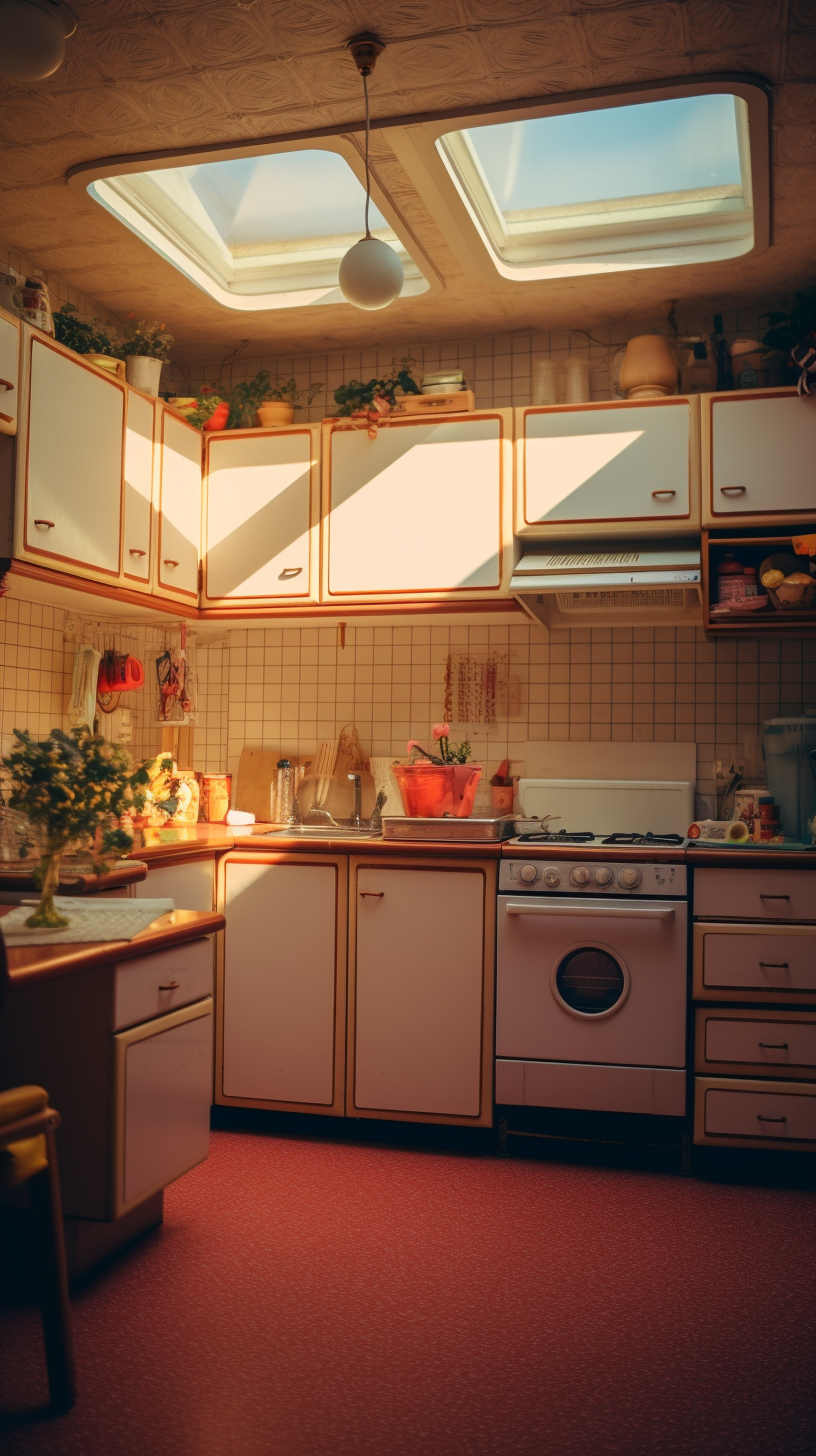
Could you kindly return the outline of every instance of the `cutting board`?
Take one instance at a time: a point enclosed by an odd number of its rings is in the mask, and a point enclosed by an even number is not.
[[[269,822],[271,814],[271,785],[277,778],[277,764],[280,757],[280,752],[253,748],[245,748],[241,751],[236,785],[234,808],[255,814],[257,822]]]
[[[525,778],[559,779],[696,782],[696,744],[681,742],[528,741],[525,745]]]

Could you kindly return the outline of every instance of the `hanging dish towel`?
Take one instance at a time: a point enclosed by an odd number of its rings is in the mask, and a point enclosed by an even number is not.
[[[67,713],[68,720],[71,727],[87,726],[92,733],[96,707],[97,687],[101,654],[88,644],[83,644],[77,649],[74,660],[72,688],[71,698]]]

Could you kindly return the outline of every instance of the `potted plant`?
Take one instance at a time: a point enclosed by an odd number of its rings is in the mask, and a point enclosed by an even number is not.
[[[420,390],[412,376],[413,359],[408,356],[400,361],[400,369],[392,360],[392,371],[388,377],[379,379],[372,378],[366,383],[354,380],[337,388],[334,393],[334,400],[338,407],[336,419],[348,420],[351,427],[366,427],[371,438],[375,438],[378,426],[390,413],[396,403],[396,392],[398,388],[404,393],[420,394]]]
[[[125,360],[127,381],[133,386],[156,398],[158,394],[162,365],[168,359],[174,338],[166,329],[166,325],[155,321],[135,320],[135,315],[131,313],[128,317],[121,340],[116,347],[117,356]]]
[[[407,744],[408,765],[393,764],[392,771],[399,786],[406,817],[470,817],[484,766],[469,764],[472,748],[467,739],[454,746],[449,742],[450,726],[446,722],[433,725],[432,734],[439,748],[439,754],[429,753],[414,739]]]
[[[295,378],[284,379],[278,375],[273,385],[269,386],[263,401],[259,405],[257,411],[257,422],[263,427],[271,427],[292,424],[295,409],[304,407],[298,402],[306,395],[306,407],[310,407],[316,395],[323,389],[322,383],[312,384],[305,389],[298,389]]]
[[[101,323],[97,318],[92,323],[82,320],[75,305],[67,303],[53,314],[54,334],[57,341],[78,354],[84,356],[99,367],[105,368],[116,374],[124,374],[124,365],[116,355],[116,346],[104,327],[93,327]]]
[[[811,283],[801,290],[795,292],[793,305],[789,312],[774,311],[761,315],[771,326],[762,336],[761,342],[767,349],[778,351],[784,356],[786,370],[796,369],[809,373],[813,366],[812,356],[806,363],[808,352],[812,355],[816,339],[816,283]]]
[[[26,926],[58,929],[70,923],[54,907],[54,894],[59,883],[60,859],[73,843],[94,843],[93,862],[98,875],[109,869],[108,854],[129,852],[133,839],[122,830],[110,826],[126,812],[141,808],[149,775],[143,766],[130,773],[126,752],[82,726],[72,729],[70,736],[54,728],[45,740],[36,741],[23,731],[15,730],[16,745],[1,761],[11,779],[10,808],[23,812],[32,826],[39,831],[43,847],[37,875],[42,890],[39,905],[26,922]]]
[[[226,428],[229,415],[229,404],[217,386],[201,385],[193,401],[193,407],[184,411],[189,423],[202,430],[218,430]]]

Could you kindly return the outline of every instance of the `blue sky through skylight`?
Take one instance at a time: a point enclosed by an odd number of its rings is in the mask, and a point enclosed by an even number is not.
[[[227,247],[364,233],[365,190],[343,158],[335,152],[306,149],[297,151],[208,163],[180,169],[188,178],[192,188]],[[369,220],[373,230],[388,229],[387,223],[372,201]]]
[[[650,102],[471,128],[468,134],[500,211],[507,212],[741,183],[734,96],[722,93]]]

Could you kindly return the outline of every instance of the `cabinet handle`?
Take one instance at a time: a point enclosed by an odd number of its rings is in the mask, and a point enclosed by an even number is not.
[[[129,554],[139,557],[143,557],[146,555],[146,551],[138,548],[129,548]]]
[[[758,965],[762,968],[785,969],[785,970],[789,969],[789,963],[769,963],[760,961]]]
[[[301,566],[285,568],[280,573],[279,579],[282,579],[295,576],[302,573],[303,569]]]
[[[15,417],[0,411],[0,419],[8,423],[13,423]]]
[[[761,1041],[757,1043],[760,1048],[771,1049],[788,1049],[788,1044],[786,1043],[777,1044],[765,1043]]]
[[[157,987],[161,991],[173,990],[179,988],[180,983],[178,980],[174,980],[169,983],[161,984]]]
[[[363,898],[369,897],[374,898],[384,898],[384,892],[360,892],[360,897]]]
[[[12,382],[2,378],[0,378],[0,387],[4,387],[7,392],[13,392],[15,387]]]
[[[786,1116],[776,1117],[769,1117],[757,1114],[757,1120],[762,1122],[777,1123],[786,1123]]]
[[[655,490],[651,492],[653,498],[658,499],[662,497],[674,497],[677,492],[673,489],[662,489],[660,490]]]
[[[789,901],[791,897],[789,894],[769,894],[761,892],[760,893],[758,898],[770,900],[782,900]]]
[[[722,487],[720,489],[721,493],[725,495],[740,495],[746,493],[746,486],[733,485],[732,486]]]
[[[40,518],[34,518],[34,525],[41,527],[52,528],[56,525],[53,521]]]
[[[173,567],[178,567],[179,563],[177,560],[167,559],[163,559],[163,565]]]

